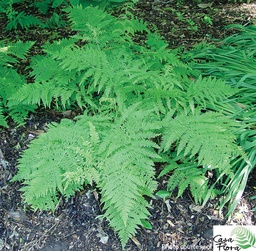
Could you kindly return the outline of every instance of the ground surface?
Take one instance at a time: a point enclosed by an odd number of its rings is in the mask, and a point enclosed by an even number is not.
[[[11,124],[9,129],[4,129],[0,133],[0,250],[15,250],[26,251],[33,250],[56,251],[72,250],[99,251],[120,251],[121,247],[117,237],[108,226],[107,222],[96,217],[101,214],[97,192],[92,188],[78,194],[68,201],[61,201],[55,212],[33,212],[26,208],[22,202],[19,183],[9,183],[10,180],[16,172],[15,166],[20,155],[30,141],[45,130],[48,123],[59,120],[64,116],[50,111],[40,111],[35,115],[31,115],[25,126],[18,128]],[[181,45],[189,47],[202,41],[214,38],[222,38],[230,33],[223,29],[226,24],[237,23],[241,24],[252,23],[256,17],[256,4],[213,4],[211,8],[209,6],[184,4],[177,6],[170,1],[148,1],[142,0],[136,6],[134,13],[140,18],[144,18],[152,28],[155,24],[173,49]],[[125,251],[141,250],[145,251],[158,250],[189,250],[185,246],[198,246],[193,250],[211,250],[212,225],[224,225],[228,222],[218,212],[215,208],[216,201],[211,201],[203,209],[195,205],[188,194],[179,199],[172,198],[165,201],[157,199],[151,201],[152,206],[150,222],[154,226],[152,230],[139,230],[137,235],[127,244]],[[245,224],[250,225],[255,224],[255,217],[251,209],[255,206],[254,202],[249,200],[250,196],[254,195],[255,173],[250,176],[247,189],[235,213],[229,221],[228,224]],[[164,188],[164,179],[160,185]],[[43,39],[38,33],[38,40]],[[12,37],[11,33],[3,35]]]

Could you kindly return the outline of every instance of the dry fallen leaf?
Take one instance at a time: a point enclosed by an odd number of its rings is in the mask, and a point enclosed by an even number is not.
[[[171,210],[171,207],[170,202],[171,201],[167,200],[165,202],[168,212],[172,211]]]
[[[198,7],[202,9],[208,8],[212,7],[213,2],[205,4],[198,4]]]
[[[202,206],[196,205],[190,205],[189,207],[191,211],[200,212],[201,212],[202,208]]]
[[[101,226],[98,226],[98,233],[95,235],[100,238],[100,242],[104,244],[106,244],[108,242],[109,236],[102,230]]]
[[[132,237],[131,238],[131,239],[140,250],[141,250],[142,247],[140,243],[137,239],[138,238]]]
[[[167,223],[171,226],[174,227],[175,226],[172,221],[168,220],[167,219]]]
[[[45,131],[43,130],[29,130],[28,132],[32,134],[39,135],[45,133]]]

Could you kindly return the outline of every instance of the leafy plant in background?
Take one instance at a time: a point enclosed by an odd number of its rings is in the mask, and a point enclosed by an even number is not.
[[[205,1],[199,0],[193,0],[190,2],[201,4],[202,2],[202,6],[204,4],[211,4],[214,2],[211,0],[203,0]],[[252,1],[248,0],[227,0],[226,2],[241,3],[249,3]],[[185,0],[176,0],[175,2],[178,4],[184,4]],[[222,1],[222,3],[224,2],[226,1]]]
[[[190,66],[205,76],[215,76],[219,79],[225,80],[230,86],[237,88],[238,91],[234,97],[232,103],[224,103],[217,109],[225,111],[223,112],[232,117],[241,124],[241,128],[236,132],[237,142],[247,154],[247,162],[242,159],[237,159],[233,164],[233,168],[235,175],[231,180],[229,176],[225,181],[223,188],[227,194],[221,203],[221,209],[227,202],[232,201],[229,211],[229,215],[233,212],[241,197],[245,188],[248,177],[256,165],[256,77],[256,59],[255,61],[256,52],[255,48],[256,28],[255,26],[244,27],[239,25],[232,25],[228,27],[238,29],[240,33],[230,36],[223,41],[221,47],[209,46],[201,47],[184,55],[184,61],[187,62],[192,59]]]
[[[213,23],[211,17],[207,15],[204,15],[203,20],[203,22],[209,25],[213,25]]]
[[[190,30],[197,31],[198,29],[198,27],[195,22],[191,19],[186,19],[186,21],[188,25],[187,29]]]
[[[27,83],[26,82],[25,76],[18,74],[17,70],[15,66],[19,60],[26,60],[26,55],[29,51],[32,46],[33,46],[34,42],[25,42],[27,43],[19,42],[14,43],[6,45],[3,42],[0,46],[0,70],[2,78],[1,84],[0,95],[0,105],[1,109],[0,126],[6,126],[6,122],[2,114],[8,113],[8,116],[12,118],[16,123],[21,124],[27,116],[29,112],[34,111],[36,106],[33,104],[28,105],[24,104],[20,104],[20,103],[14,100],[10,102],[10,97],[22,86]]]
[[[26,29],[32,26],[45,27],[45,26],[44,22],[37,17],[34,16],[26,13],[23,9],[26,9],[32,5],[32,4],[26,1],[16,0],[12,0],[4,1],[2,0],[0,3],[0,13],[4,13],[8,19],[8,23],[6,27],[6,30],[16,29],[21,27]],[[37,6],[36,1],[34,3],[34,7],[38,6],[38,10],[45,14],[47,13],[49,1],[43,1],[42,4]],[[16,6],[21,3],[23,4],[22,10],[20,11],[15,9],[15,5]]]
[[[0,126],[4,127],[8,127],[8,126],[3,113],[3,109],[4,108],[0,107]]]
[[[228,2],[238,3],[237,2],[241,3],[245,2],[243,3],[249,3],[252,1],[250,0],[228,0]]]
[[[29,1],[17,0],[0,0],[0,13],[5,14],[8,20],[6,30],[18,29],[29,29],[30,27],[47,28],[59,27],[65,25],[66,25],[65,18],[63,18],[60,7],[64,7],[81,5],[84,7],[92,5],[95,6],[100,6],[102,9],[119,4],[125,3],[125,0],[62,0],[33,0]],[[39,15],[37,16],[29,14],[29,9],[38,9]]]

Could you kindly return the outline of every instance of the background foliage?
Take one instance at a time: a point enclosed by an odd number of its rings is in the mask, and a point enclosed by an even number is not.
[[[224,39],[220,47],[204,45],[200,49],[196,48],[184,57],[185,61],[193,59],[190,64],[195,70],[199,70],[204,76],[215,76],[219,79],[223,79],[230,86],[237,88],[238,92],[234,95],[232,105],[224,103],[218,108],[223,110],[227,115],[231,116],[237,121],[243,122],[242,128],[236,132],[237,142],[247,154],[248,160],[246,161],[239,159],[234,164],[235,175],[233,179],[226,179],[225,184],[227,193],[227,197],[221,202],[222,208],[227,201],[231,200],[230,213],[234,210],[245,188],[248,177],[256,164],[256,129],[255,125],[256,117],[256,64],[255,57],[256,53],[255,46],[256,30],[255,26],[244,27],[239,25],[232,25],[226,28],[234,28],[241,32]]]

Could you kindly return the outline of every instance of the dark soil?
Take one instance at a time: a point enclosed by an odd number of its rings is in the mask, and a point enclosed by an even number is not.
[[[93,188],[89,188],[68,201],[61,200],[54,213],[50,212],[31,211],[22,201],[22,195],[19,191],[21,184],[17,183],[10,183],[10,179],[15,175],[17,162],[23,150],[27,148],[30,141],[46,130],[47,124],[56,121],[60,121],[63,116],[69,116],[69,114],[56,113],[52,111],[41,110],[36,114],[30,116],[24,126],[17,128],[11,123],[9,129],[3,129],[0,133],[0,250],[15,250],[26,251],[33,250],[56,251],[72,250],[99,251],[121,251],[121,245],[116,235],[106,221],[97,216],[102,214],[98,198],[98,192]],[[149,220],[152,225],[152,230],[141,229],[134,238],[130,240],[126,247],[125,251],[148,250],[187,250],[193,246],[195,250],[211,250],[212,225],[234,224],[255,225],[255,217],[251,208],[256,207],[255,201],[248,199],[255,194],[255,180],[256,176],[254,172],[249,178],[246,191],[236,211],[228,222],[216,208],[217,201],[211,201],[203,208],[196,206],[188,193],[180,199],[171,198],[165,201],[158,198],[151,200],[151,216]],[[178,6],[171,1],[149,1],[141,0],[134,10],[135,15],[147,21],[152,30],[156,25],[172,49],[182,45],[187,48],[204,41],[209,41],[214,38],[222,38],[231,33],[223,28],[227,25],[233,23],[250,24],[256,17],[256,4],[219,4],[213,3],[212,7],[193,5],[189,5],[190,1]],[[46,39],[38,32],[33,32],[34,36],[38,35],[38,41]],[[163,180],[158,189],[165,188],[165,180]],[[6,33],[2,36],[14,37],[12,33]],[[205,19],[205,15],[211,19]]]
[[[183,1],[185,4],[175,5],[171,3],[174,1],[161,1],[157,0],[151,1],[140,1],[134,11],[138,17],[147,21],[152,28],[156,26],[162,35],[169,44],[171,48],[177,48],[179,45],[188,48],[199,43],[223,38],[234,32],[234,30],[226,30],[225,27],[231,24],[253,24],[256,16],[256,7],[255,3],[247,4],[221,4],[220,1],[213,1],[212,5],[202,4],[197,4],[192,1]]]

